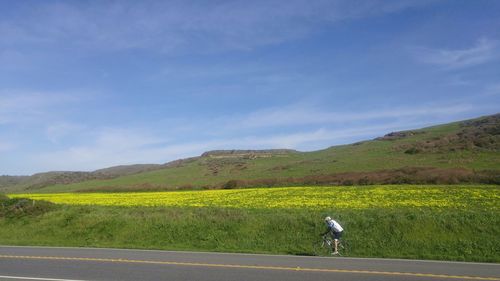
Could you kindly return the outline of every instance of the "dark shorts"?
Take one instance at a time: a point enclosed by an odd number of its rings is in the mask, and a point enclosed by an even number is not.
[[[340,239],[343,233],[344,232],[337,232],[331,231],[331,234],[334,239]]]

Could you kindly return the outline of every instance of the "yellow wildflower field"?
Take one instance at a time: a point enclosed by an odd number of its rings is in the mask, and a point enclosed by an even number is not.
[[[24,197],[63,204],[78,205],[130,206],[197,207],[248,208],[262,209],[276,208],[287,209],[355,209],[381,208],[419,207],[448,208],[469,208],[498,211],[500,203],[500,186],[472,185],[378,185],[376,186],[356,186],[308,187],[258,188],[224,190],[184,191],[156,192],[89,193],[26,194],[14,194],[10,197]]]

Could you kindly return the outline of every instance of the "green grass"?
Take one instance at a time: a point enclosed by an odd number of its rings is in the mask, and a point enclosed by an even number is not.
[[[341,187],[323,188],[326,192],[338,190],[339,196],[314,197],[331,203],[316,208],[296,206],[287,208],[258,205],[237,206],[235,199],[228,198],[235,207],[189,207],[173,206],[167,207],[75,205],[57,205],[38,215],[20,213],[16,211],[15,215],[0,216],[0,244],[133,248],[147,249],[184,250],[313,255],[313,243],[319,239],[319,234],[325,230],[323,218],[330,214],[346,228],[344,238],[350,243],[349,256],[362,257],[380,257],[493,262],[500,262],[500,202],[498,186],[413,186]],[[351,208],[349,204],[352,193],[359,193],[360,197],[378,193],[381,197],[376,200],[381,204],[370,204]],[[308,198],[307,192],[318,192],[319,187],[307,189],[291,188],[288,195],[298,196],[296,192],[302,192],[304,198]],[[407,194],[419,194],[410,200],[434,203],[404,205],[401,201],[409,200]],[[254,191],[282,192],[287,189],[258,189]],[[244,190],[215,191],[251,194]],[[173,193],[183,197],[193,192]],[[349,202],[337,206],[336,200]],[[112,196],[120,194],[101,194],[98,196]],[[453,204],[433,204],[437,202],[447,202]],[[205,195],[205,190],[197,193]],[[259,198],[251,198],[257,203]],[[364,201],[357,197],[358,203]]]
[[[499,250],[500,218],[497,213],[469,210],[450,210],[437,212],[432,209],[396,209],[336,210],[324,211],[203,208],[174,208],[62,206],[39,217],[25,217],[13,219],[0,219],[0,244],[19,245],[37,245],[128,248],[263,253],[313,255],[313,244],[324,229],[322,219],[326,214],[334,216],[345,226],[345,239],[349,241],[349,255],[359,257],[380,257],[500,262]]]

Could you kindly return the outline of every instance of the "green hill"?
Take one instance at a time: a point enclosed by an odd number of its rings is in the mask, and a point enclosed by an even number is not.
[[[120,174],[119,169],[100,178],[80,178],[67,182],[47,182],[41,185],[16,185],[0,186],[0,190],[23,192],[114,191],[193,189],[233,188],[254,186],[307,185],[418,183],[500,183],[500,113],[496,115],[415,130],[391,133],[376,139],[347,145],[335,146],[322,150],[311,152],[300,152],[292,150],[237,150],[208,152],[199,157],[174,161],[163,165],[149,166],[142,171],[137,169]]]
[[[7,191],[9,192],[21,190],[34,190],[53,185],[60,184],[68,184],[92,180],[102,180],[115,178],[121,176],[134,174],[153,170],[166,167],[164,165],[146,164],[139,164],[135,165],[128,165],[112,167],[91,172],[65,171],[55,171],[35,174],[31,176],[8,176],[6,175],[0,176],[0,191]]]

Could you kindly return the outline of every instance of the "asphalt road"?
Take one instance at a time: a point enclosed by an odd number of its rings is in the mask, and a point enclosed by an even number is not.
[[[254,281],[303,280],[371,280],[482,280],[500,280],[500,264],[449,262],[384,259],[368,259],[329,257],[325,258],[315,257],[237,254],[133,250],[80,248],[23,247],[0,246],[0,281],[25,280],[66,281],[115,280],[124,281],[173,280],[182,281],[205,280],[209,281],[242,280]]]

